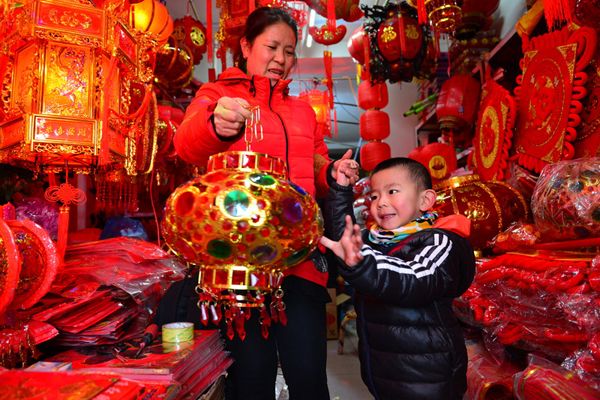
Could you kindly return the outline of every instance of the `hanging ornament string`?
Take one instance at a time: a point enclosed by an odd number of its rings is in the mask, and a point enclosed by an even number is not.
[[[244,136],[246,144],[246,151],[251,151],[251,145],[254,139],[258,142],[263,141],[263,127],[260,121],[260,106],[247,106],[238,100],[237,102],[245,109],[251,112],[251,117],[246,120],[246,125],[245,132]]]

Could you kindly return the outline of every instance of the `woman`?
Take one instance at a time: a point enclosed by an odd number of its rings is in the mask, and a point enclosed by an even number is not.
[[[350,159],[351,150],[335,163],[329,162],[328,151],[311,105],[288,95],[288,86],[291,80],[285,80],[296,62],[295,51],[298,38],[297,24],[287,12],[277,8],[266,7],[256,9],[247,19],[245,32],[240,41],[241,56],[237,65],[246,65],[246,73],[237,67],[229,68],[221,74],[216,82],[203,85],[187,109],[185,118],[177,131],[174,141],[176,150],[181,158],[196,165],[205,165],[211,155],[225,151],[246,151],[244,133],[246,121],[251,118],[251,107],[260,107],[260,120],[264,134],[261,142],[254,138],[250,150],[283,159],[288,167],[288,178],[314,196],[324,197],[328,188],[328,179],[335,179],[338,173],[345,173],[354,183],[358,178],[356,162]],[[327,276],[326,265],[321,254],[289,270],[282,284],[288,321],[286,325],[273,324],[268,339],[262,337],[257,312],[251,312],[251,319],[246,322],[247,337],[242,341],[236,336],[227,342],[227,347],[235,361],[229,371],[226,388],[228,399],[274,399],[278,356],[291,399],[329,400],[326,373],[326,318],[325,305],[329,298],[326,289]]]

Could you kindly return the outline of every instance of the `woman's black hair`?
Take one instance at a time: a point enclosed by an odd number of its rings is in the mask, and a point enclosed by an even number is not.
[[[242,35],[252,47],[252,45],[256,37],[263,33],[266,28],[274,24],[282,22],[287,24],[291,28],[295,35],[296,43],[298,42],[298,28],[297,23],[290,14],[281,8],[273,7],[261,7],[254,10],[248,17],[246,22],[244,34]],[[246,72],[246,61],[243,57],[241,47],[238,42],[238,46],[234,55],[234,65]]]

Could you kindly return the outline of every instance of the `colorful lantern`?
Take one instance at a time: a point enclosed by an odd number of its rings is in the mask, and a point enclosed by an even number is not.
[[[469,74],[461,74],[452,76],[443,83],[437,102],[436,113],[442,133],[450,137],[450,141],[452,141],[452,136],[463,131],[475,121],[479,100],[480,82],[474,78]]]
[[[481,182],[477,175],[465,175],[451,178],[438,183],[433,187],[437,192],[437,201],[434,209],[441,216],[456,214],[463,214],[471,220],[471,233],[468,238],[475,250],[483,250],[496,235],[508,228],[510,224],[523,218],[528,218],[529,213],[527,204],[519,192],[504,182],[496,181]]]
[[[323,223],[317,203],[310,195],[285,177],[286,166],[281,160],[251,152],[227,152],[210,157],[208,165],[208,173],[197,178],[178,188],[168,199],[162,224],[165,241],[174,252],[187,261],[199,265],[201,269],[199,280],[200,306],[205,324],[212,309],[212,318],[221,319],[214,305],[215,299],[224,305],[228,328],[227,333],[231,339],[234,335],[233,320],[239,336],[243,339],[245,335],[244,325],[245,315],[253,307],[258,307],[263,317],[263,334],[268,335],[267,328],[272,318],[279,318],[284,325],[286,321],[283,311],[282,291],[279,287],[282,277],[282,272],[306,259],[316,247],[323,232]],[[264,296],[273,289],[273,303],[270,317],[264,302]]]
[[[359,85],[358,92],[358,106],[362,109],[367,111],[361,115],[359,123],[359,131],[362,139],[368,142],[360,148],[360,153],[361,167],[367,171],[371,171],[381,161],[391,158],[391,149],[389,145],[381,141],[388,137],[390,133],[390,126],[389,117],[385,112],[378,110],[387,106],[388,102],[388,90],[385,82],[374,84],[368,81],[364,81]]]
[[[199,64],[203,57],[203,55],[207,49],[207,44],[206,29],[202,23],[188,15],[187,15],[182,18],[175,21],[172,36],[174,36],[177,41],[186,45],[191,51],[193,58],[193,64],[195,65]]]
[[[425,146],[421,146],[414,149],[409,153],[408,158],[418,161],[425,166],[429,170],[433,183],[449,178],[452,172],[454,172],[457,168],[457,161],[456,152],[454,148],[444,143],[432,143]]]
[[[593,28],[583,27],[573,32],[566,27],[559,31],[555,31],[529,40],[527,35],[523,34],[523,48],[524,58],[521,64],[524,73],[516,79],[519,86],[514,90],[517,97],[517,119],[514,145],[518,162],[526,168],[539,173],[545,165],[564,159],[574,158],[574,148],[572,143],[577,137],[576,129],[581,121],[580,114],[583,108],[581,101],[587,94],[584,84],[589,80],[585,70],[595,53],[598,36]]]
[[[566,160],[545,166],[535,187],[531,204],[535,223],[542,233],[555,240],[567,240],[589,238],[600,236],[600,163],[598,158]]]
[[[473,167],[474,171],[485,181],[490,180],[504,180],[508,166],[509,151],[512,146],[513,129],[516,116],[516,102],[507,90],[490,78],[483,89],[475,138],[473,142],[474,149],[469,156],[469,162]]]

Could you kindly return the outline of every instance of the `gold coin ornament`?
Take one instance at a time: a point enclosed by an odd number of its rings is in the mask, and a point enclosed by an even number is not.
[[[212,156],[209,160],[207,173],[181,186],[173,192],[167,201],[162,226],[165,241],[174,253],[188,262],[200,266],[198,291],[200,295],[199,305],[204,324],[210,319],[217,323],[221,317],[221,305],[225,306],[223,315],[233,321],[236,317],[250,311],[249,307],[258,307],[265,322],[270,322],[271,317],[285,323],[284,305],[281,299],[283,292],[279,287],[284,271],[304,261],[316,247],[323,232],[323,221],[318,205],[310,194],[286,178],[287,167],[283,161],[266,155],[250,152],[227,152]],[[273,290],[270,318],[266,312],[264,298]],[[236,323],[236,329],[242,338],[243,322]]]

